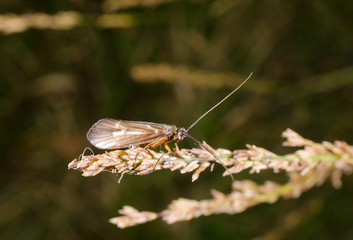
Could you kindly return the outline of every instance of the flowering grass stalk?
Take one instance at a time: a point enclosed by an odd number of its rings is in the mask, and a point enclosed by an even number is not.
[[[159,217],[170,224],[175,222],[188,220],[202,216],[222,213],[235,214],[261,203],[274,203],[280,198],[297,198],[304,192],[314,187],[319,186],[329,178],[336,189],[342,185],[341,178],[343,173],[350,174],[353,170],[353,147],[342,141],[316,143],[303,137],[288,128],[282,135],[286,140],[283,145],[302,148],[293,153],[284,155],[277,155],[263,148],[247,144],[248,149],[240,150],[213,149],[214,153],[228,169],[223,175],[235,174],[249,169],[250,173],[257,173],[271,168],[275,173],[286,172],[289,180],[284,184],[279,184],[272,181],[267,181],[262,185],[249,180],[237,181],[233,182],[231,194],[224,194],[215,190],[211,190],[212,198],[199,201],[181,198],[173,201],[164,211],[157,213],[137,210],[130,206],[125,206],[118,212],[123,215],[110,219],[111,223],[116,224],[119,228],[123,228],[140,224],[153,220]],[[144,175],[164,169],[177,170],[181,173],[193,172],[191,181],[196,181],[200,174],[215,163],[214,157],[209,153],[201,149],[177,149],[171,154],[138,148],[123,150],[117,150],[98,155],[82,156],[69,164],[69,169],[82,170],[85,177],[94,176],[104,171],[120,174],[120,180],[124,174]]]

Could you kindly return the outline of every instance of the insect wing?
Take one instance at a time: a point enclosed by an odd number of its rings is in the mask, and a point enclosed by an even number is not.
[[[164,136],[166,132],[178,129],[174,126],[169,125],[147,122],[131,121],[119,120],[106,118],[100,120],[91,127],[87,134],[87,138],[91,144],[98,148],[103,149],[116,149],[125,148],[133,146],[137,146],[143,144],[151,142],[155,140]]]

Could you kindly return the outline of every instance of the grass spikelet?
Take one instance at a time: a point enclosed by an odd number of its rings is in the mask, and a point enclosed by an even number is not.
[[[198,201],[191,199],[180,198],[172,201],[166,209],[158,213],[139,211],[129,206],[125,206],[119,212],[122,216],[113,218],[109,221],[121,228],[128,227],[154,220],[159,217],[170,224],[179,221],[185,221],[203,216],[222,213],[231,214],[242,212],[251,207],[263,203],[273,204],[280,198],[288,199],[301,197],[302,193],[322,184],[329,179],[335,188],[342,186],[341,178],[343,174],[351,174],[353,170],[353,147],[342,141],[316,143],[301,136],[292,130],[288,129],[281,134],[286,140],[283,145],[288,146],[301,147],[301,149],[287,155],[277,155],[263,148],[252,145],[247,145],[247,149],[236,150],[232,151],[224,149],[214,149],[215,154],[228,169],[222,175],[235,174],[246,170],[250,173],[260,173],[264,170],[272,169],[274,173],[287,172],[288,182],[282,185],[272,181],[267,181],[261,184],[248,180],[237,181],[233,182],[231,193],[225,194],[215,190],[211,190],[212,198]],[[94,176],[103,171],[120,174],[144,175],[165,169],[173,171],[177,170],[182,174],[192,172],[192,181],[199,179],[200,174],[215,163],[215,159],[206,151],[199,149],[178,149],[172,154],[150,150],[147,151],[141,148],[132,148],[132,149],[112,151],[97,155],[87,155],[74,160],[69,165],[69,169],[81,170],[84,177]]]

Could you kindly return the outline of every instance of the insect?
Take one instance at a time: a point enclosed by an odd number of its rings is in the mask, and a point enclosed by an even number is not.
[[[216,157],[214,153],[198,140],[188,134],[189,130],[196,125],[199,121],[233,94],[251,77],[252,72],[239,86],[201,116],[186,129],[182,127],[180,129],[174,125],[170,125],[157,123],[137,121],[117,120],[118,119],[105,118],[98,121],[90,128],[87,134],[87,138],[91,144],[100,149],[117,149],[128,148],[145,144],[144,149],[149,148],[153,148],[164,144],[164,145],[168,152],[172,152],[167,143],[174,141],[178,142],[182,140],[186,137],[190,138],[198,144],[202,148],[207,151],[227,170],[224,164]]]

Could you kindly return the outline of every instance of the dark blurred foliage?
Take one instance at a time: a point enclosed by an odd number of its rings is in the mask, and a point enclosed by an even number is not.
[[[184,66],[210,72],[233,72],[245,78],[253,71],[253,76],[243,88],[191,130],[190,134],[200,140],[206,140],[211,146],[232,149],[244,148],[246,143],[259,145],[277,153],[287,152],[281,146],[280,133],[288,127],[315,141],[340,139],[353,145],[353,14],[353,3],[349,1],[208,1],[202,0],[169,2],[147,6],[132,5],[112,12],[127,14],[135,20],[134,25],[126,28],[103,28],[94,24],[94,19],[104,13],[102,2],[72,1],[0,1],[0,14],[14,13],[18,14],[42,12],[53,14],[64,10],[76,11],[84,16],[83,24],[64,31],[41,29],[31,29],[22,32],[0,36],[0,146],[1,152],[0,239],[238,239],[246,239],[263,236],[277,229],[285,239],[353,239],[353,176],[344,176],[342,189],[336,190],[328,183],[307,193],[295,200],[282,200],[272,205],[261,205],[236,215],[220,215],[169,225],[160,220],[132,228],[122,230],[107,222],[124,205],[131,205],[140,210],[161,211],[171,200],[181,197],[196,199],[208,199],[211,187],[226,193],[230,191],[231,179],[221,177],[222,167],[216,166],[215,173],[204,173],[197,182],[191,184],[191,176],[167,171],[146,176],[125,176],[119,185],[117,177],[107,173],[91,178],[80,177],[80,172],[67,171],[67,164],[80,155],[85,147],[90,146],[85,135],[90,126],[99,119],[105,117],[166,123],[186,127],[233,88],[228,87],[214,88],[195,86],[187,80],[140,82],[132,78],[130,70],[135,65],[161,63]],[[268,179],[286,180],[284,176],[269,173],[258,175],[240,174],[237,179],[249,178],[262,182]],[[285,221],[293,211],[298,224],[291,225]],[[194,147],[193,143],[187,140],[179,146]]]

